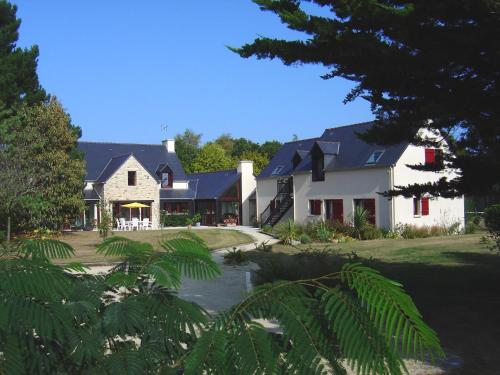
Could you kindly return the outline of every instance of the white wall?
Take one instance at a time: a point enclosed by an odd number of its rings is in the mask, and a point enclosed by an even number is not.
[[[247,226],[252,225],[250,218],[251,216],[249,197],[252,195],[256,188],[256,179],[253,173],[253,161],[239,161],[237,169],[241,176],[241,187],[242,209],[242,224]]]
[[[454,199],[442,198],[429,198],[429,215],[423,216],[414,216],[413,203],[413,198],[395,197],[394,202],[395,207],[394,218],[395,224],[402,223],[410,223],[418,226],[429,225],[444,225],[448,226],[459,221],[464,226],[464,201],[463,197]],[[425,148],[409,145],[394,168],[394,186],[404,186],[415,183],[435,182],[444,176],[452,178],[456,175],[453,171],[433,172],[417,171],[408,167],[407,164],[411,165],[425,163]]]
[[[277,192],[277,178],[266,178],[264,179],[258,179],[257,181],[256,194],[257,214],[257,218],[260,222],[260,216],[267,207],[272,199],[276,196]]]
[[[301,223],[313,220],[325,219],[325,205],[323,201],[322,216],[311,216],[309,213],[309,199],[316,199],[322,200],[329,199],[343,199],[344,222],[349,222],[352,218],[354,210],[354,199],[375,199],[376,225],[380,227],[390,228],[390,201],[378,194],[389,189],[389,168],[366,168],[362,169],[331,172],[326,172],[324,181],[312,181],[311,177],[311,173],[294,175],[294,215],[296,222]]]

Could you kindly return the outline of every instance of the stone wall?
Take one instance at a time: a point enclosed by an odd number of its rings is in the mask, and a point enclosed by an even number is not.
[[[104,186],[102,197],[106,203],[110,204],[114,201],[151,201],[151,206],[152,224],[154,228],[158,227],[160,218],[159,189],[159,183],[142,166],[133,155],[108,179]],[[136,186],[128,186],[128,171],[136,171]]]

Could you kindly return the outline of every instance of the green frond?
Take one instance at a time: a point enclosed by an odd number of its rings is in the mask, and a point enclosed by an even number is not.
[[[144,308],[135,298],[126,298],[122,301],[113,303],[107,306],[102,318],[104,331],[105,331],[107,336],[119,335],[123,337],[137,333],[140,333],[143,329],[145,324],[144,317]]]
[[[150,275],[155,282],[165,287],[178,289],[181,285],[181,275],[178,267],[174,264],[168,260],[160,258],[147,265],[144,271],[146,274]]]
[[[144,373],[145,364],[143,359],[140,355],[138,351],[130,348],[123,348],[123,349],[113,352],[105,357],[104,363],[104,367],[109,374],[126,374],[135,375]]]
[[[217,264],[212,258],[207,247],[198,242],[188,239],[172,239],[161,242],[161,246],[167,251],[162,257],[165,261],[170,262],[184,275],[187,277],[195,279],[211,279],[220,275],[221,273]]]
[[[128,273],[120,271],[114,271],[109,274],[106,278],[106,284],[112,287],[124,287],[129,288],[134,286],[138,280],[138,274],[134,273]]]
[[[271,339],[269,335],[260,324],[253,322],[241,322],[236,328],[236,337],[232,338],[234,349],[233,349],[239,374],[246,374],[250,375],[257,374],[273,374],[276,372],[277,360],[273,351]]]
[[[435,332],[425,324],[420,313],[410,297],[404,291],[400,284],[384,277],[377,271],[363,265],[356,263],[344,265],[341,272],[341,281],[357,294],[367,311],[370,319],[378,330],[386,335],[394,350],[399,351],[405,356],[422,357],[423,350],[432,355],[443,356],[439,340]]]
[[[356,369],[358,374],[369,374],[374,373],[382,375],[387,374],[402,374],[401,369],[405,369],[402,361],[395,356],[389,345],[389,340],[379,330],[374,324],[365,308],[361,305],[359,301],[353,298],[350,294],[343,291],[338,288],[334,288],[322,295],[322,305],[325,315],[329,322],[330,328],[334,333],[340,347],[341,353],[348,361],[350,366]]]
[[[103,254],[106,256],[135,257],[145,258],[153,254],[153,247],[151,244],[147,243],[130,240],[130,239],[118,236],[113,236],[106,239],[100,244],[97,247],[97,253]]]
[[[169,232],[167,231],[164,235],[160,244],[161,244],[170,240],[175,239],[187,239],[195,242],[201,245],[206,246],[206,242],[192,230],[180,230],[182,231]]]
[[[71,257],[75,254],[73,248],[68,244],[61,241],[49,239],[29,239],[20,241],[17,249],[20,254],[35,259],[66,259]]]
[[[227,341],[226,332],[218,330],[212,329],[203,333],[196,342],[192,350],[186,359],[184,371],[186,375],[197,375],[202,373],[211,374],[228,374],[225,367],[226,359],[226,351]]]
[[[4,374],[15,375],[22,375],[26,374],[25,365],[21,348],[21,344],[17,336],[12,334],[6,334],[5,341],[2,346],[3,355],[0,358],[0,373]]]

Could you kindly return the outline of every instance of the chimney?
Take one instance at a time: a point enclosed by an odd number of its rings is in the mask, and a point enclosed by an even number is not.
[[[252,176],[253,174],[253,161],[249,161],[243,160],[238,162],[237,171],[243,175],[246,176]]]
[[[173,139],[166,139],[168,140],[163,140],[162,143],[166,148],[168,153],[175,153],[175,140]]]
[[[255,215],[255,213],[252,213],[252,209],[250,203],[250,196],[255,192],[256,186],[256,179],[253,173],[253,161],[238,161],[237,172],[241,174],[241,190],[242,208],[241,206],[242,224],[245,225],[251,225],[251,217]]]

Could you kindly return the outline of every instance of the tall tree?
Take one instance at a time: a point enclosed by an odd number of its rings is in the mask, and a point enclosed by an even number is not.
[[[47,95],[40,85],[36,71],[37,67],[38,49],[37,45],[25,50],[16,46],[19,36],[18,31],[21,21],[16,18],[17,7],[4,0],[0,0],[0,111],[8,110],[12,111],[16,105],[23,103],[32,104],[39,103],[47,99]]]
[[[235,158],[240,158],[243,153],[248,152],[258,152],[260,147],[259,144],[256,143],[248,139],[242,137],[234,140],[234,144],[231,156]]]
[[[223,148],[228,156],[232,156],[235,140],[229,133],[224,133],[217,137],[214,142]]]
[[[377,121],[376,126],[361,137],[373,143],[390,144],[406,141],[419,145],[438,146],[438,142],[424,139],[417,134],[419,129],[438,130],[453,154],[444,158],[435,169],[441,170],[445,167],[459,168],[461,172],[458,177],[450,180],[443,178],[439,182],[412,186],[396,190],[393,194],[419,194],[425,192],[438,196],[454,196],[468,193],[481,195],[500,192],[500,60],[500,41],[493,36],[500,35],[500,2],[496,0],[424,0],[420,1],[400,0],[278,0],[254,0],[262,10],[274,12],[288,28],[304,33],[306,38],[301,40],[285,40],[260,37],[253,42],[235,50],[243,57],[254,56],[267,59],[279,58],[287,65],[298,64],[321,64],[328,69],[323,78],[341,77],[356,82],[356,87],[346,96],[346,102],[362,97],[370,102]],[[322,8],[322,16],[307,13],[300,5],[307,2]]]
[[[195,133],[195,132],[187,128],[182,134],[178,134],[175,136],[176,148],[176,152],[187,174],[193,172],[192,165],[193,161],[196,157],[199,151],[202,134]]]
[[[253,151],[246,151],[240,156],[239,160],[249,160],[253,161],[253,170],[255,175],[258,176],[262,170],[266,167],[269,162],[267,155],[261,152]]]
[[[211,142],[204,145],[200,150],[193,162],[192,165],[193,172],[206,172],[213,171],[222,170],[230,168],[234,166],[233,160],[227,156],[225,150],[219,145],[215,143]]]
[[[3,139],[5,156],[9,161],[19,156],[23,158],[22,162],[17,161],[14,165],[18,167],[22,176],[27,178],[26,184],[31,187],[36,180],[36,189],[25,192],[16,216],[16,224],[28,229],[39,227],[47,227],[53,229],[60,229],[64,223],[78,215],[83,207],[82,195],[84,172],[84,163],[82,157],[76,151],[76,142],[80,135],[80,129],[72,125],[70,119],[57,100],[53,98],[49,102],[30,106],[24,104],[19,109],[16,116],[7,121],[8,134]],[[0,176],[8,171],[0,171]],[[19,182],[19,176],[15,181]]]
[[[263,143],[260,147],[260,151],[266,155],[269,160],[273,158],[274,156],[282,146],[282,143],[278,141],[274,140],[270,141],[267,141]]]

